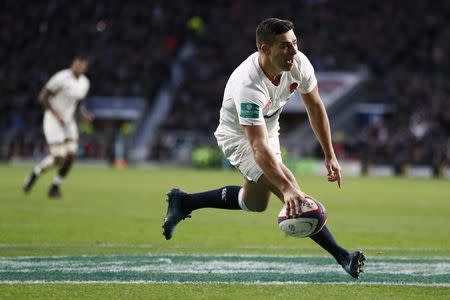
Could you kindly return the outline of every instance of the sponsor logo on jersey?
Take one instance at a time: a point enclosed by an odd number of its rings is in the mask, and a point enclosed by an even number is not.
[[[257,104],[251,103],[241,103],[241,108],[240,117],[245,118],[258,118],[259,116],[260,108]]]

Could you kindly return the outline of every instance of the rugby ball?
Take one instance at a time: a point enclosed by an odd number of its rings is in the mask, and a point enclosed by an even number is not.
[[[310,201],[312,207],[309,207],[303,204],[300,205],[300,215],[296,217],[289,218],[286,214],[286,205],[284,205],[280,212],[278,216],[278,225],[281,230],[290,236],[301,238],[312,236],[321,230],[325,224],[328,216],[325,207],[318,201],[309,196],[307,197]]]

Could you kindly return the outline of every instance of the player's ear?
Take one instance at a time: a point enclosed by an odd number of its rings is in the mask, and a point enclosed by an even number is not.
[[[266,56],[270,55],[270,46],[268,44],[264,43],[263,43],[260,48],[263,54],[268,55]]]

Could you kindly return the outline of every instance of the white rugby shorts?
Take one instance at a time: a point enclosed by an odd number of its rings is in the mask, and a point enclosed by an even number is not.
[[[263,171],[259,165],[255,162],[253,151],[246,137],[245,136],[239,137],[232,137],[222,134],[216,133],[216,137],[219,148],[221,149],[225,156],[233,166],[237,168],[243,176],[252,181],[257,182],[263,173]],[[278,162],[282,163],[282,161],[279,139],[277,135],[276,137],[269,137],[268,143],[270,148],[273,152]]]
[[[52,116],[46,113],[44,116],[43,128],[45,137],[50,149],[51,154],[58,156],[63,156],[69,152],[71,153],[75,153],[78,147],[77,140],[78,142],[78,130],[77,125],[75,121],[68,122],[63,126]]]

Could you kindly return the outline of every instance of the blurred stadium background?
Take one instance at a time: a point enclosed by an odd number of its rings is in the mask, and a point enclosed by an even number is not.
[[[300,0],[265,2],[250,0],[193,1],[189,0],[157,1],[25,1],[3,0],[0,4],[0,271],[0,298],[127,298],[179,298],[180,293],[188,298],[277,298],[297,296],[336,299],[351,298],[446,299],[450,286],[449,202],[450,146],[450,2],[446,0],[374,1]],[[437,277],[420,276],[410,287],[392,273],[383,280],[367,273],[366,287],[333,285],[273,286],[269,289],[251,286],[215,285],[184,286],[168,283],[142,287],[103,285],[25,286],[9,285],[5,269],[10,257],[22,256],[132,254],[140,255],[189,254],[221,254],[234,253],[276,255],[326,255],[309,240],[284,239],[276,227],[275,218],[281,203],[273,201],[267,213],[250,217],[209,210],[196,213],[193,221],[180,226],[177,238],[168,242],[161,237],[160,224],[165,211],[164,192],[174,184],[195,191],[241,181],[237,172],[223,172],[218,169],[230,169],[216,147],[213,132],[217,125],[224,86],[233,69],[256,49],[254,33],[257,24],[266,17],[288,18],[294,22],[301,50],[310,58],[319,80],[320,91],[330,116],[336,152],[344,171],[345,187],[340,194],[319,175],[323,174],[322,154],[312,134],[303,105],[295,98],[281,115],[284,158],[309,191],[314,191],[330,211],[329,223],[342,243],[367,250],[368,258],[398,256],[415,258],[416,267],[429,269],[436,265]],[[85,104],[97,115],[93,124],[80,124],[80,145],[77,162],[64,187],[65,199],[54,203],[44,196],[51,176],[45,176],[28,197],[22,194],[21,185],[31,166],[48,152],[41,127],[43,112],[37,100],[39,91],[51,75],[70,64],[72,57],[79,52],[87,54],[91,62],[87,76],[91,81],[91,89]],[[265,234],[252,234],[253,226],[261,227]],[[216,221],[217,233],[211,234],[211,220]],[[127,169],[116,172],[100,165]],[[386,280],[383,285],[369,284],[375,282]],[[345,284],[349,279],[336,275]]]
[[[53,73],[69,65],[73,55],[81,51],[92,58],[88,76],[91,80],[91,89],[86,102],[98,117],[92,126],[82,123],[79,160],[107,162],[126,160],[131,163],[141,164],[145,162],[181,165],[220,165],[220,157],[212,134],[217,124],[223,89],[228,76],[239,63],[255,50],[254,32],[256,24],[268,16],[282,16],[293,20],[300,40],[300,49],[311,59],[319,78],[319,86],[331,119],[336,151],[341,161],[351,163],[343,169],[348,173],[369,173],[379,175],[450,176],[450,123],[449,2],[444,0],[431,1],[413,0],[406,5],[400,1],[291,1],[261,4],[253,1],[81,1],[68,7],[65,2],[53,0],[26,5],[19,1],[4,0],[1,5],[0,26],[1,56],[0,81],[0,159],[6,161],[38,160],[47,151],[42,131],[42,110],[37,101],[37,93]],[[293,100],[283,113],[281,138],[286,151],[286,158],[299,168],[314,169],[311,164],[297,166],[298,158],[322,158],[306,119],[304,106]]]

